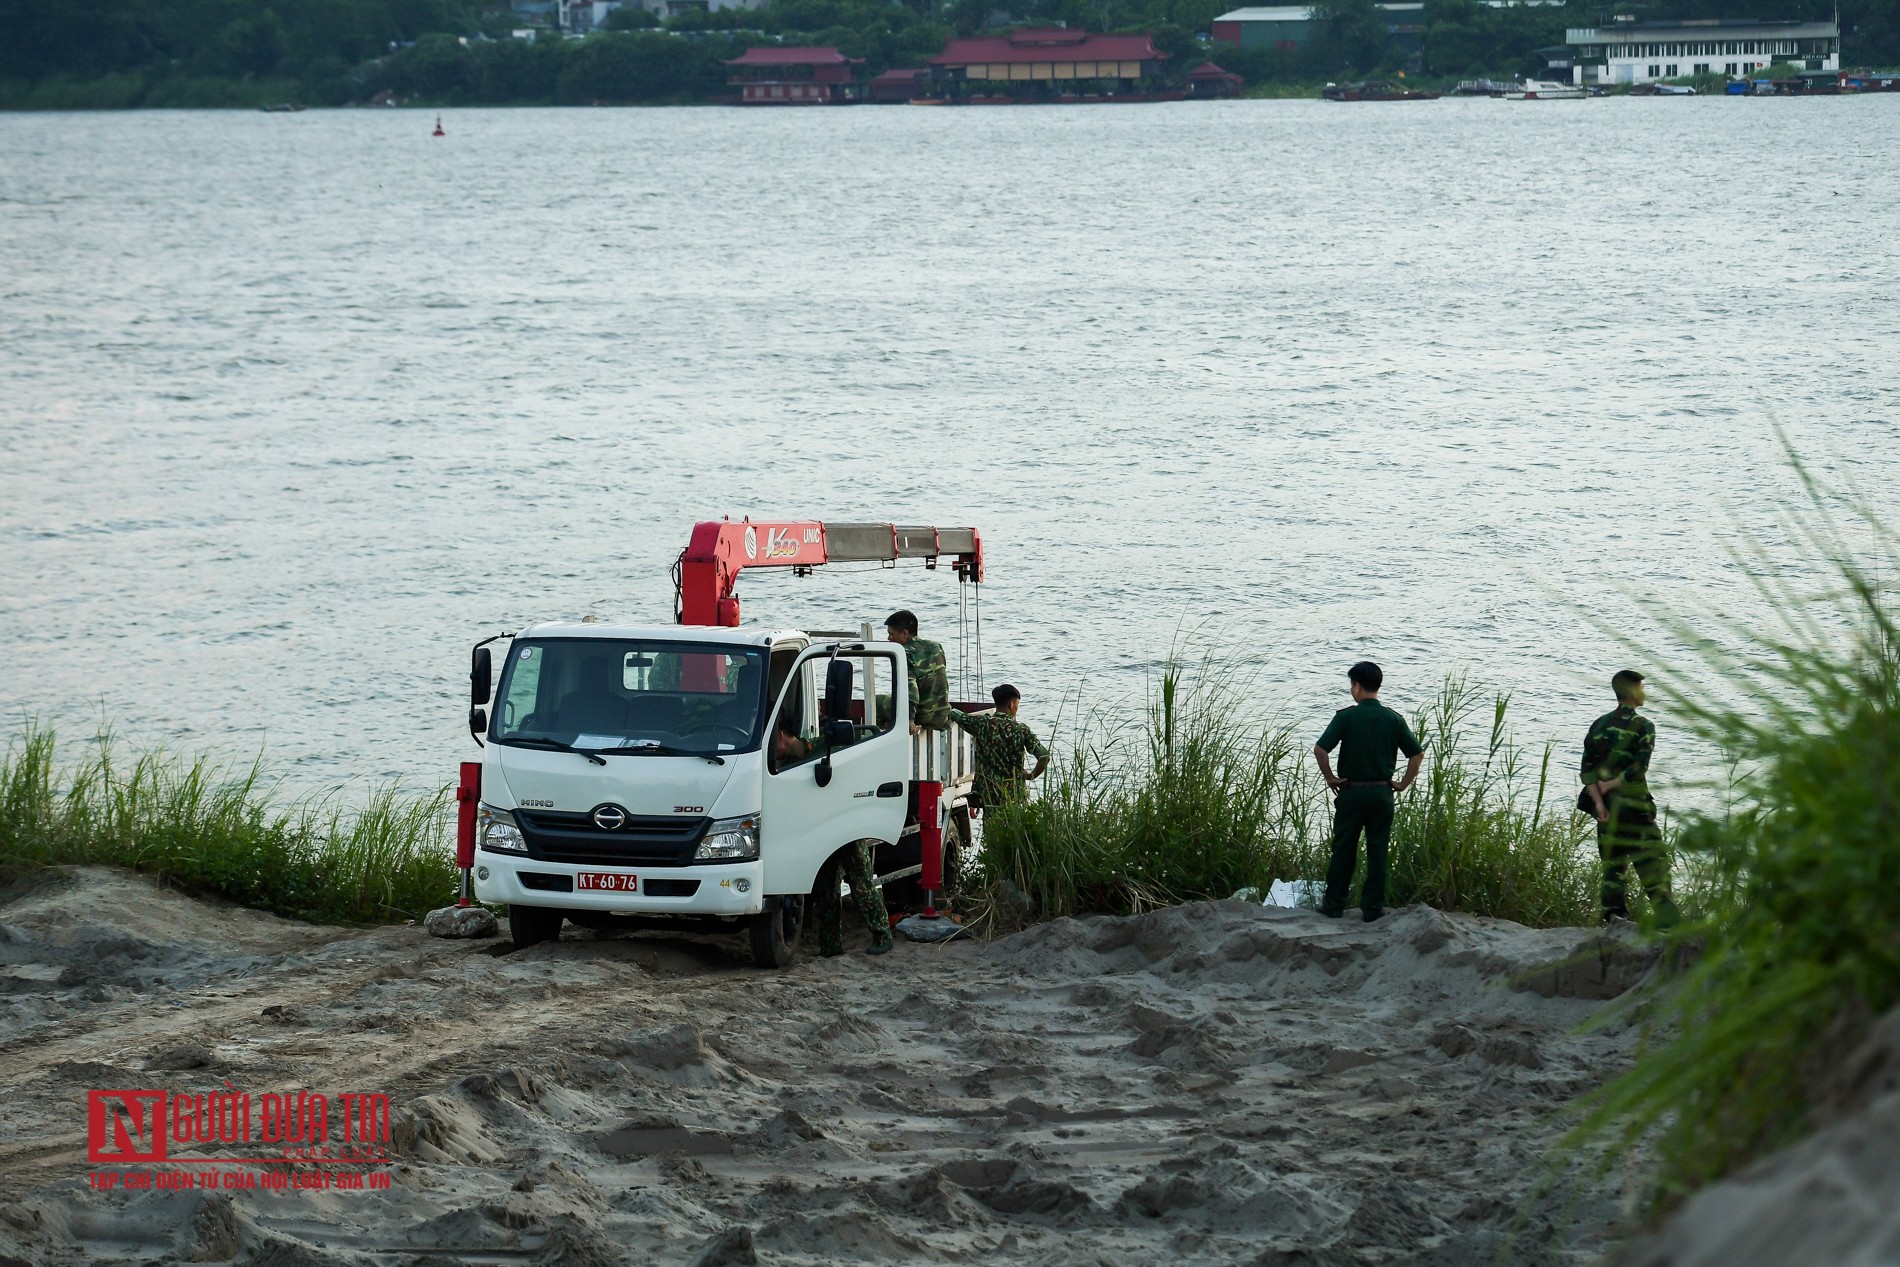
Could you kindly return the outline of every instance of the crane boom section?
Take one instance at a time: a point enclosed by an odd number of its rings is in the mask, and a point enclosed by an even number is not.
[[[892,562],[913,557],[933,561],[945,555],[952,555],[959,580],[983,580],[982,541],[977,529],[877,523],[827,523],[811,521],[720,521],[697,523],[681,557],[679,619],[681,624],[735,627],[741,622],[736,586],[739,573],[747,567],[813,567],[832,562]]]

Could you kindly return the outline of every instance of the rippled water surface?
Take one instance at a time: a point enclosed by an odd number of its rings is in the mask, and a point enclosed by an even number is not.
[[[0,116],[0,625],[12,650],[0,708],[85,732],[102,717],[132,740],[270,758],[296,782],[445,778],[472,749],[462,729],[466,645],[485,634],[554,616],[670,618],[669,567],[694,521],[723,514],[977,524],[991,551],[982,609],[988,676],[1023,686],[1026,718],[1048,725],[1063,695],[1130,701],[1173,641],[1216,641],[1251,666],[1261,706],[1321,724],[1360,655],[1386,664],[1392,703],[1416,704],[1446,670],[1516,693],[1520,731],[1572,743],[1601,705],[1599,683],[1628,656],[1589,617],[1626,621],[1627,592],[1753,621],[1768,613],[1726,550],[1746,536],[1785,556],[1777,511],[1794,500],[1771,427],[1891,504],[1900,347],[1899,99],[1374,103],[1233,102],[1119,108],[451,112],[443,140],[417,112]],[[954,643],[957,588],[946,570],[745,579],[747,620],[839,627],[907,605]],[[1671,640],[1628,618],[1659,665],[1676,655]]]

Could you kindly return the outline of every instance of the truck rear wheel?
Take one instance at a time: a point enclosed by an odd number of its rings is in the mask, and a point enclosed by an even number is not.
[[[560,910],[511,904],[507,909],[511,940],[518,949],[545,942],[559,939],[564,917]]]
[[[802,896],[767,897],[764,910],[750,919],[748,928],[750,944],[755,965],[762,968],[784,968],[795,960],[804,918],[805,900]]]

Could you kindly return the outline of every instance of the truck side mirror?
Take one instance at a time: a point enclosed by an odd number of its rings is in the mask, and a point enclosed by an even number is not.
[[[834,747],[848,744],[852,733],[849,713],[854,677],[851,661],[839,659],[834,655],[827,664],[823,697],[825,713],[828,719],[821,731],[825,746],[824,754],[813,770],[818,787],[827,787],[832,779],[831,751]]]
[[[828,663],[825,676],[824,698],[826,715],[831,722],[848,721],[854,678],[853,666],[850,661],[834,657]]]
[[[489,702],[491,695],[492,663],[490,649],[485,646],[475,648],[472,654],[470,676],[471,706],[478,709]]]
[[[479,742],[481,737],[487,730],[488,720],[485,708],[475,707],[470,710],[468,721],[470,732]]]

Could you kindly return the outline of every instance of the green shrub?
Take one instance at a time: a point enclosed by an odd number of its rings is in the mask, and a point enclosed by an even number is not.
[[[109,737],[69,770],[58,767],[53,732],[29,726],[0,761],[0,868],[15,871],[54,865],[118,865],[151,874],[184,888],[293,918],[342,923],[379,923],[419,917],[454,894],[454,865],[446,847],[447,793],[412,798],[388,788],[375,792],[362,810],[345,811],[324,797],[280,807],[263,784],[258,766],[232,778],[202,759],[187,764],[149,753],[121,766]]]

